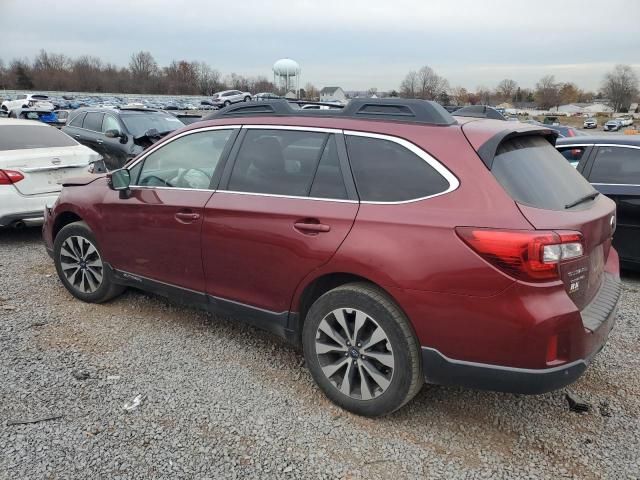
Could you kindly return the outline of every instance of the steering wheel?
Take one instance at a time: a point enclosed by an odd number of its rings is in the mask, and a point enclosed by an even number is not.
[[[198,168],[188,168],[177,177],[176,182],[176,186],[181,186],[185,183],[189,184],[186,188],[197,188],[199,187],[193,185],[191,181],[185,180],[185,177],[191,172],[197,172],[199,177],[201,177],[203,181],[203,186],[206,182],[206,187],[208,187],[211,181],[211,178],[207,172],[202,169]],[[205,187],[200,187],[201,188]]]
[[[174,186],[172,185],[171,185],[165,180],[157,176],[153,175],[149,175],[144,177],[145,178],[140,182],[141,186]],[[151,184],[151,181],[154,181],[154,184]],[[159,182],[156,185],[155,181]]]

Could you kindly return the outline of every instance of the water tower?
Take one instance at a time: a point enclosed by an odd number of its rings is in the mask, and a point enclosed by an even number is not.
[[[293,60],[288,58],[277,60],[273,65],[274,83],[275,86],[283,91],[285,95],[290,92],[293,91],[298,98],[299,92],[300,74],[301,70],[299,64]]]

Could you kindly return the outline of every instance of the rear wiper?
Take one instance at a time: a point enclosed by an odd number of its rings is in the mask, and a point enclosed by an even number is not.
[[[587,201],[595,199],[600,193],[596,191],[584,196],[579,198],[573,202],[570,203],[565,205],[565,209],[568,209],[578,205]]]

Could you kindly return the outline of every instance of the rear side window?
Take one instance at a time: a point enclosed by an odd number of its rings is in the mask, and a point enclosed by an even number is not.
[[[233,191],[298,196],[308,196],[322,155],[329,137],[326,133],[299,131],[252,129],[247,132],[239,152],[229,181],[228,190]]]
[[[69,126],[77,127],[81,128],[83,124],[83,121],[86,115],[86,113],[80,113],[73,117],[73,118],[69,124]]]
[[[597,183],[622,184],[633,184],[640,185],[640,150],[635,148],[615,147],[599,147],[589,178],[590,182]]]
[[[102,123],[104,115],[103,113],[92,112],[88,112],[84,120],[83,124],[83,128],[94,131],[98,132],[102,132]]]
[[[438,194],[447,190],[450,185],[444,177],[422,158],[398,143],[389,140],[349,135],[347,137],[348,154],[359,196],[362,201],[391,202],[413,200]]]
[[[577,167],[584,154],[586,147],[578,147],[572,146],[574,147],[562,147],[557,149],[561,154],[572,166]]]
[[[0,150],[15,150],[40,148],[63,147],[75,146],[78,143],[70,137],[54,127],[46,126],[8,125],[0,127]]]
[[[491,171],[494,176],[511,197],[517,202],[538,208],[553,210],[564,210],[565,206],[593,192],[593,188],[547,140],[541,136],[526,136],[509,139],[500,145],[493,162]]]

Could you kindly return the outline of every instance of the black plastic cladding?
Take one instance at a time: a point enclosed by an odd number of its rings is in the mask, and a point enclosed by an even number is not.
[[[445,126],[458,124],[452,115],[436,102],[413,99],[352,99],[343,109],[308,110],[300,109],[293,103],[283,99],[254,102],[245,102],[228,106],[208,116],[205,120],[235,117],[264,116],[296,116],[349,118],[356,119],[392,120],[409,123],[419,123],[433,125]]]

